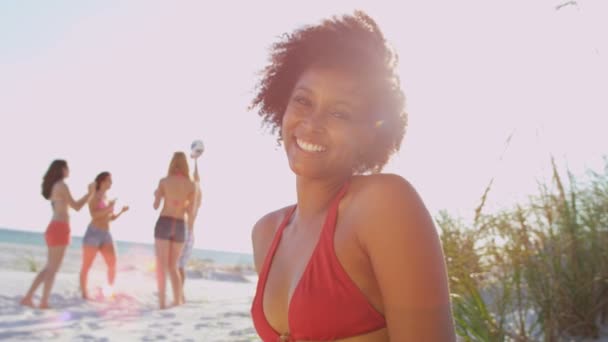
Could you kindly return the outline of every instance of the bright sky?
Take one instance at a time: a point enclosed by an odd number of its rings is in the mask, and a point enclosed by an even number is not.
[[[295,180],[274,137],[261,128],[257,115],[246,110],[258,72],[265,64],[268,48],[278,35],[332,14],[351,13],[356,7],[367,11],[377,22],[400,56],[400,74],[407,98],[410,123],[402,150],[385,170],[400,174],[413,182],[433,214],[444,208],[457,215],[470,216],[491,176],[497,177],[489,199],[493,207],[506,205],[535,192],[537,180],[546,177],[550,152],[576,172],[603,167],[602,155],[607,153],[608,93],[608,3],[604,0],[583,0],[556,10],[561,1],[433,1],[381,2],[377,1],[215,2],[212,7],[201,1],[160,2],[152,1],[39,1],[17,0],[0,2],[0,154],[2,161],[0,184],[0,226],[43,232],[51,216],[50,204],[40,196],[41,177],[54,158],[67,158],[72,172],[67,181],[75,196],[82,196],[97,172],[111,171],[115,182],[110,194],[133,209],[111,226],[115,239],[145,242],[153,242],[153,227],[158,215],[152,208],[153,191],[166,170],[173,151],[188,150],[192,139],[204,139],[207,149],[200,162],[204,198],[198,222],[196,247],[250,252],[250,229],[260,216],[295,201]],[[72,234],[83,235],[90,218],[87,209],[72,215]],[[502,158],[506,138],[514,131],[513,140]]]

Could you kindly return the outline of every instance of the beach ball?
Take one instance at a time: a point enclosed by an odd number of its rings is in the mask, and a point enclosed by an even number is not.
[[[202,140],[194,140],[191,145],[191,156],[192,158],[196,158],[200,157],[203,153],[205,149],[204,144]]]

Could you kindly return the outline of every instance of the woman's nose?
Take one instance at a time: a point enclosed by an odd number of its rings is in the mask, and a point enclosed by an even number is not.
[[[317,109],[312,111],[307,116],[305,120],[307,125],[311,130],[316,131],[320,131],[324,130],[327,124],[327,115],[321,110]]]

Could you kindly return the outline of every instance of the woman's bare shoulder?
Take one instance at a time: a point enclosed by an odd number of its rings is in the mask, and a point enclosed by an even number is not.
[[[399,197],[402,199],[411,199],[412,196],[416,196],[416,192],[414,188],[406,179],[399,175],[384,173],[382,174],[377,174],[355,177],[353,183],[355,192],[357,196],[354,196],[356,201],[364,204],[371,203],[375,203],[377,201],[385,202],[396,199],[393,197]]]
[[[269,213],[260,218],[255,224],[253,228],[252,234],[254,240],[261,238],[265,238],[268,236],[273,236],[277,229],[280,224],[288,213],[292,206],[288,206]]]
[[[258,272],[261,270],[262,264],[265,257],[268,252],[277,229],[288,213],[291,207],[285,207],[278,210],[268,213],[258,220],[254,226],[252,232],[252,241],[255,266]]]
[[[372,175],[355,177],[353,184],[351,204],[349,207],[349,214],[354,218],[353,222],[359,222],[362,228],[376,226],[378,222],[382,221],[391,220],[408,221],[413,218],[421,215],[424,216],[428,215],[425,207],[420,197],[412,185],[405,179],[399,175],[391,174],[376,174]],[[400,222],[404,225],[408,222]]]
[[[51,197],[59,196],[63,196],[68,189],[68,188],[67,184],[62,180],[58,180],[60,181],[55,182],[52,187],[51,190]]]

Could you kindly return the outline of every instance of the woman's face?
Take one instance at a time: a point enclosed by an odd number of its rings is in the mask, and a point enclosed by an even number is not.
[[[111,175],[109,175],[101,182],[100,186],[100,190],[106,191],[107,190],[111,188],[112,184],[112,179]]]
[[[366,108],[363,82],[346,71],[333,68],[313,67],[304,72],[296,83],[289,99],[283,119],[281,132],[290,166],[297,175],[314,178],[321,178],[351,175],[360,157],[361,153],[372,141],[373,131]]]
[[[69,175],[69,169],[66,165],[63,169],[63,178],[67,178]]]

